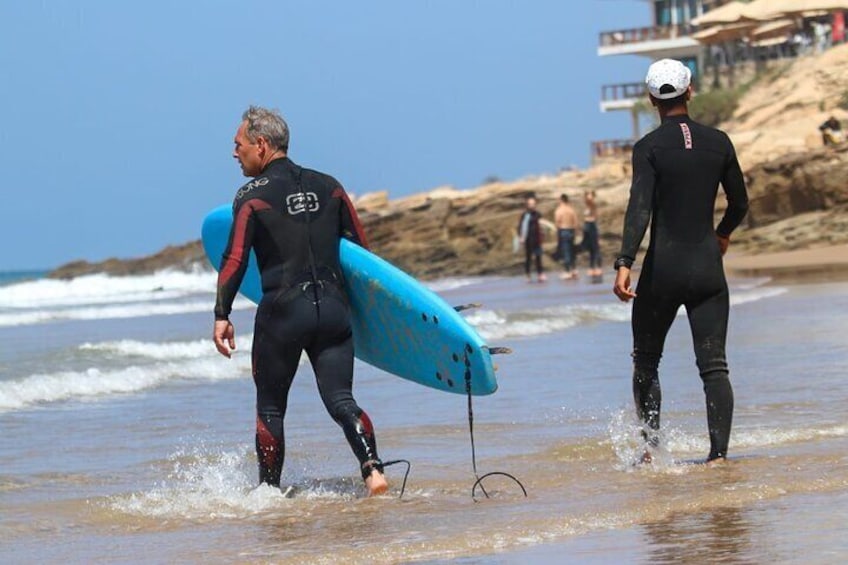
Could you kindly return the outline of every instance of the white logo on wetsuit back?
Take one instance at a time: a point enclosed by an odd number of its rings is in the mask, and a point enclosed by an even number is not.
[[[246,194],[254,189],[268,184],[270,180],[266,177],[261,177],[263,178],[258,178],[251,181],[238,190],[236,197],[238,199],[242,197]]]
[[[287,196],[286,201],[287,208],[290,215],[296,215],[307,211],[311,212],[315,212],[319,210],[318,196],[313,192],[308,192],[306,193],[298,193]]]
[[[683,134],[684,142],[685,149],[692,149],[693,147],[692,135],[690,129],[686,123],[679,123]]]

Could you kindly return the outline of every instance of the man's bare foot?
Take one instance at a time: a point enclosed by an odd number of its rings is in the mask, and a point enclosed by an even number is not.
[[[384,494],[388,489],[388,484],[383,474],[379,471],[375,469],[371,473],[368,478],[365,479],[365,483],[368,490],[369,497]]]
[[[723,466],[727,464],[727,460],[724,456],[708,460],[704,463],[709,467],[719,467]]]
[[[639,464],[648,464],[652,463],[653,459],[652,455],[651,455],[650,451],[646,450],[643,454],[640,459]]]

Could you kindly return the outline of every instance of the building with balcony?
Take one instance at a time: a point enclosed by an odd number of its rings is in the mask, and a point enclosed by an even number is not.
[[[727,4],[730,0],[638,0],[650,4],[652,18],[651,25],[600,32],[598,51],[598,56],[635,55],[644,56],[652,61],[664,58],[679,59],[693,70],[693,82],[697,83],[702,71],[705,46],[692,36],[695,30],[692,20],[717,7]],[[617,84],[602,85],[600,107],[602,112],[628,110],[632,115],[633,133],[631,138],[626,139],[595,141],[592,145],[592,161],[610,157],[621,157],[628,153],[636,139],[640,136],[638,115],[635,110],[637,102],[644,100],[647,95],[644,82],[640,80]]]

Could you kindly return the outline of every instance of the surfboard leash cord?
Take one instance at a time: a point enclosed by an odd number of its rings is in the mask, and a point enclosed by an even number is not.
[[[406,488],[407,480],[411,470],[411,464],[409,460],[403,459],[397,459],[395,460],[387,461],[382,463],[383,467],[388,467],[394,465],[403,463],[407,466],[405,471],[400,493],[397,498],[401,499],[402,498]]]
[[[476,494],[478,486],[483,494],[487,499],[490,497],[483,484],[484,479],[493,476],[503,476],[509,478],[519,486],[524,496],[527,497],[528,493],[521,481],[511,474],[500,471],[495,471],[487,473],[481,476],[478,473],[476,461],[476,451],[473,426],[473,412],[471,388],[471,372],[470,367],[471,363],[468,356],[468,348],[466,348],[464,355],[465,367],[465,371],[464,375],[467,400],[467,409],[471,447],[472,464],[473,472],[476,480],[472,487],[471,496],[474,502],[478,502]]]

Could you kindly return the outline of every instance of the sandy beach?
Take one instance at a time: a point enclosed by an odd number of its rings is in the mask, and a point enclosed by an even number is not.
[[[810,249],[752,255],[735,255],[731,252],[725,259],[725,267],[730,275],[742,277],[770,277],[773,281],[787,284],[835,281],[848,279],[848,244]]]

